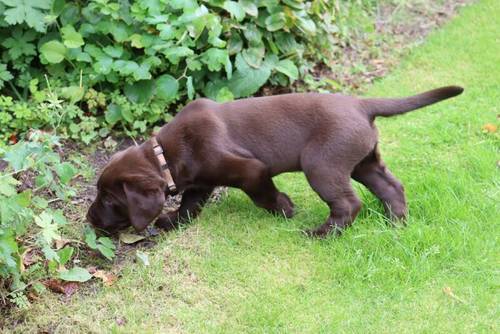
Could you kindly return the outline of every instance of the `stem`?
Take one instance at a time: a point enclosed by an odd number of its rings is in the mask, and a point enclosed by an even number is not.
[[[21,95],[17,89],[15,87],[12,82],[13,81],[8,81],[8,83],[15,94],[18,98],[19,100],[23,101],[26,99],[23,99]]]
[[[50,95],[51,93],[52,95],[52,92],[49,80],[46,74],[44,74],[44,76],[46,80]]]
[[[176,79],[178,81],[182,79],[182,78],[186,78],[186,74],[188,69],[187,65],[184,70],[182,75]]]

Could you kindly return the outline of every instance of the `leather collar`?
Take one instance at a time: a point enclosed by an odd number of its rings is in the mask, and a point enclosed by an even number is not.
[[[154,154],[158,160],[158,161],[163,172],[164,179],[166,180],[168,189],[173,193],[177,192],[177,188],[173,179],[166,160],[163,149],[157,140],[156,137],[152,137],[151,140]]]

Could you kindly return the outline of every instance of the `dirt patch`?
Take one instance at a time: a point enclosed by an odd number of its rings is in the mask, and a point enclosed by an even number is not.
[[[417,3],[405,2],[399,5],[391,4],[384,4],[379,7],[376,15],[375,26],[377,38],[356,38],[339,53],[339,57],[327,67],[318,67],[315,76],[319,79],[323,77],[329,78],[340,84],[343,90],[355,92],[387,74],[399,61],[406,52],[412,47],[423,42],[428,34],[445,23],[458,14],[459,9],[474,2],[474,0],[445,0],[443,1],[425,1]]]

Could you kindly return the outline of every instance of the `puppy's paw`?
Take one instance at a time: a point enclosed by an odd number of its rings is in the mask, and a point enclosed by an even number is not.
[[[156,226],[167,231],[173,230],[179,226],[179,215],[177,209],[176,211],[165,213],[167,214],[161,214],[157,219],[155,222],[155,226]]]
[[[279,193],[279,194],[277,198],[277,213],[282,214],[287,218],[291,218],[295,215],[294,205],[290,198],[284,193]]]
[[[336,236],[340,236],[342,234],[343,228],[336,226],[338,225],[333,225],[330,223],[326,223],[314,229],[309,229],[304,231],[305,235],[309,237],[314,238],[323,239],[329,236],[330,235]]]

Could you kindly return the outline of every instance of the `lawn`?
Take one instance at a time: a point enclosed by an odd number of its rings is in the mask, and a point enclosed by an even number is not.
[[[158,237],[155,247],[144,250],[149,254],[150,266],[130,261],[120,264],[120,279],[111,287],[102,287],[98,282],[67,300],[57,295],[47,294],[35,303],[13,330],[19,332],[114,332],[137,333],[175,332],[198,333],[202,332],[387,333],[491,333],[499,331],[499,219],[500,215],[499,142],[498,134],[484,133],[481,129],[485,123],[498,124],[500,91],[500,1],[484,0],[462,10],[461,14],[412,52],[392,74],[365,90],[368,96],[404,96],[443,85],[456,84],[466,87],[463,95],[420,111],[394,118],[377,120],[381,135],[381,149],[388,166],[405,185],[410,213],[407,226],[403,228],[390,227],[384,218],[382,207],[372,195],[361,186],[356,186],[365,205],[353,226],[342,237],[314,240],[306,238],[300,230],[321,224],[327,215],[327,208],[310,188],[302,174],[286,174],[275,179],[279,188],[289,194],[298,208],[298,215],[290,220],[274,217],[255,207],[242,192],[234,190],[219,203],[210,205],[201,216],[184,229]]]

